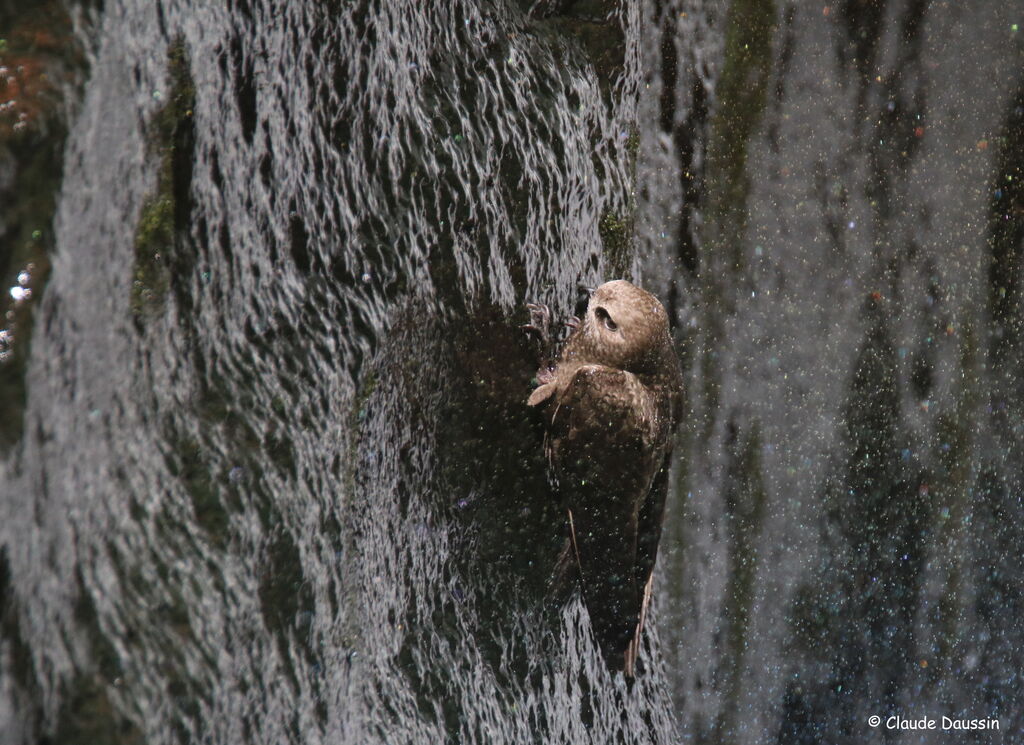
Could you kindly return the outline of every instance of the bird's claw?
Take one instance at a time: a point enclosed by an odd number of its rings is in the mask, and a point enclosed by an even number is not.
[[[574,316],[564,323],[564,325],[573,331],[578,330],[581,322],[579,318]]]
[[[530,322],[520,327],[525,331],[534,336],[545,345],[549,343],[551,314],[549,309],[545,304],[533,303],[527,303],[527,308],[530,315]]]

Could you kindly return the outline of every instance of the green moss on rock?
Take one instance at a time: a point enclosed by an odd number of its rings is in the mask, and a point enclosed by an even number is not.
[[[719,361],[715,351],[724,334],[724,316],[731,314],[735,301],[729,289],[739,283],[726,281],[728,276],[741,277],[746,270],[744,246],[748,217],[749,178],[747,172],[749,144],[757,131],[765,107],[772,62],[772,38],[775,31],[775,9],[772,0],[733,0],[728,10],[723,71],[716,89],[717,99],[708,143],[705,237],[700,260],[703,304],[712,310],[700,320],[706,336],[701,366],[705,370],[703,395],[706,412],[718,410],[721,395]],[[712,437],[714,417],[705,416],[699,436],[706,442]]]
[[[149,144],[151,154],[160,158],[155,191],[144,200],[135,234],[131,310],[138,325],[148,316],[160,314],[165,307],[167,295],[174,281],[191,269],[192,262],[187,260],[189,254],[182,233],[188,224],[189,192],[191,183],[194,137],[193,111],[195,100],[195,90],[183,41],[178,39],[168,48],[168,69],[169,87],[165,103],[150,121]]]
[[[716,90],[718,99],[708,147],[708,219],[711,239],[708,247],[718,255],[727,257],[732,271],[740,272],[744,266],[742,244],[747,222],[747,200],[749,192],[749,179],[746,172],[749,144],[757,130],[766,104],[768,84],[772,65],[772,38],[775,28],[775,10],[772,0],[734,0],[729,9],[725,42],[724,68]]]
[[[605,261],[610,277],[623,277],[627,275],[634,250],[633,235],[635,216],[631,213],[624,217],[611,212],[606,212],[601,218],[599,224],[599,233],[602,241]]]
[[[169,271],[164,256],[171,249],[173,242],[173,199],[163,194],[157,194],[147,199],[142,208],[135,235],[135,261],[132,294],[132,311],[137,319],[148,312],[155,312],[162,308],[170,282]]]

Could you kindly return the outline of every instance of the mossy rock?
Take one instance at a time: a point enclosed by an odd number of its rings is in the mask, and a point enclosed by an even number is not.
[[[603,246],[603,251],[609,277],[619,277],[626,278],[635,250],[633,236],[635,217],[631,214],[623,217],[611,212],[607,212],[602,215],[599,224],[599,232]]]
[[[131,308],[134,319],[139,326],[148,317],[158,315],[165,309],[167,295],[173,285],[191,270],[193,263],[185,234],[189,221],[191,183],[195,141],[193,117],[195,90],[183,41],[178,39],[168,48],[168,76],[170,84],[165,103],[150,120],[149,149],[151,154],[160,157],[156,189],[144,200],[136,228],[134,244],[134,261]]]

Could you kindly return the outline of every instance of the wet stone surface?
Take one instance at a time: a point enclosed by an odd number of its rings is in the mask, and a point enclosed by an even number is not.
[[[953,735],[869,727],[868,716],[998,718],[1004,740],[1020,730],[1021,490],[1021,212],[1023,21],[1007,3],[703,3],[692,0],[418,3],[123,1],[0,6],[0,105],[0,209],[5,337],[0,338],[0,745],[30,743],[944,742]],[[632,690],[605,670],[580,601],[548,587],[565,529],[545,475],[540,427],[525,405],[537,367],[523,331],[526,302],[548,302],[559,319],[573,314],[578,288],[623,275],[664,300],[685,370],[687,415],[680,431],[641,672]]]

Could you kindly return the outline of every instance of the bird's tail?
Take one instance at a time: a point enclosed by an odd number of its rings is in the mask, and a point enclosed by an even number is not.
[[[635,631],[624,653],[623,673],[628,681],[635,677],[635,667],[639,652],[642,638],[642,634],[651,597],[653,573],[648,579],[644,587],[639,616]]]

